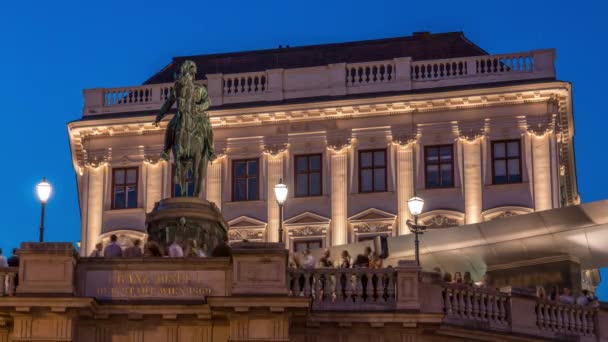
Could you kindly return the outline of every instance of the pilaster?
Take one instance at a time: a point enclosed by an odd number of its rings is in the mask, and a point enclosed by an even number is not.
[[[535,211],[547,210],[552,208],[551,170],[550,159],[550,143],[549,139],[553,135],[549,132],[532,132],[530,141],[532,146],[533,172],[533,180],[534,202]]]
[[[461,137],[460,141],[463,147],[464,160],[463,161],[465,209],[465,224],[477,223],[482,221],[482,189],[483,183],[482,179],[481,156],[481,140],[484,138],[480,135],[473,136]]]
[[[329,150],[331,161],[331,210],[332,214],[331,227],[331,246],[346,244],[348,240],[347,197],[348,149],[348,145],[334,146]]]
[[[146,191],[145,206],[146,212],[150,212],[154,207],[155,203],[156,203],[162,199],[162,190],[163,180],[162,178],[163,174],[162,165],[164,162],[159,159],[149,159],[144,162],[144,166],[146,174]]]
[[[81,225],[81,255],[86,256],[93,250],[102,232],[102,221],[104,206],[104,181],[107,168],[107,164],[94,166],[90,165],[84,168],[83,180],[85,196],[83,206],[85,213]]]
[[[267,206],[268,216],[267,237],[267,241],[272,242],[278,242],[279,240],[278,230],[280,219],[280,214],[274,191],[274,186],[279,183],[283,176],[283,153],[279,152],[275,154],[271,153],[266,153],[267,169]]]
[[[222,178],[222,171],[223,157],[219,157],[208,164],[206,185],[206,197],[207,201],[212,202],[221,210],[222,202],[221,194],[222,194],[221,182]]]
[[[407,220],[412,218],[412,217],[407,204],[408,200],[414,196],[414,181],[413,148],[415,139],[403,141],[397,145],[397,186],[398,208],[398,235],[404,235],[410,233],[407,224]]]

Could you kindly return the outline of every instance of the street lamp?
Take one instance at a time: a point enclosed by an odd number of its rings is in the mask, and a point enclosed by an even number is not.
[[[419,245],[419,234],[423,234],[423,233],[427,226],[418,225],[418,216],[422,211],[424,203],[424,199],[417,197],[413,197],[407,202],[410,213],[414,216],[414,221],[413,223],[408,219],[407,224],[411,232],[415,234],[415,257],[417,266],[420,266]]]
[[[282,243],[283,241],[283,205],[286,200],[288,192],[287,185],[283,184],[282,179],[280,179],[278,184],[275,185],[274,190],[276,199],[279,206],[280,215],[279,228],[279,242]]]
[[[52,191],[52,187],[50,183],[44,177],[41,182],[37,184],[36,189],[37,195],[39,200],[41,204],[41,209],[40,230],[39,241],[42,242],[44,241],[44,223],[45,207],[48,200],[50,196]]]

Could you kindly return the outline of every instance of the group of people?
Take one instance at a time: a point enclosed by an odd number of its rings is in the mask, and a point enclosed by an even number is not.
[[[572,288],[564,287],[560,290],[559,286],[552,286],[549,295],[543,286],[536,286],[536,294],[537,298],[563,304],[586,306],[595,306],[599,305],[598,298],[591,291],[584,289],[577,294],[573,294]],[[443,273],[442,280],[447,283],[457,284],[461,284],[469,286],[486,287],[493,287],[490,277],[486,274],[480,282],[474,282],[472,278],[471,273],[467,271],[463,273],[459,272],[455,272],[453,276],[450,272]],[[434,271],[441,274],[441,270],[435,267]]]
[[[207,257],[204,249],[199,247],[197,241],[193,239],[185,241],[176,238],[164,251],[158,243],[152,241],[148,241],[142,251],[140,239],[134,239],[131,246],[124,249],[118,244],[118,237],[111,234],[110,241],[104,248],[103,243],[97,243],[95,248],[89,256],[93,257],[118,258],[122,257],[126,258],[147,257],[171,257],[175,258],[182,257]],[[224,239],[221,243],[214,248],[211,254],[212,257],[230,257],[232,252],[227,239]]]
[[[572,289],[565,287],[560,290],[558,286],[552,286],[549,295],[543,286],[538,286],[536,290],[536,294],[539,299],[551,301],[564,304],[583,306],[599,306],[599,302],[597,297],[591,291],[584,289],[577,294],[573,293]]]
[[[332,260],[330,250],[325,249],[321,257],[318,262],[308,249],[301,252],[296,252],[290,255],[290,267],[294,268],[313,269],[318,267],[321,268],[372,268],[377,269],[383,267],[383,260],[378,252],[372,252],[371,247],[365,247],[364,252],[356,256],[357,257],[353,260],[350,254],[347,250],[343,250],[338,260]]]
[[[462,284],[470,286],[474,286],[476,284],[473,280],[470,272],[467,271],[463,273],[461,272],[455,272],[453,276],[450,272],[445,272],[442,277],[442,280],[447,283]],[[487,285],[485,280],[481,282],[477,284],[478,285]],[[438,273],[442,273],[440,269],[436,267],[434,271]]]
[[[7,258],[3,255],[3,251],[0,247],[0,268],[7,267],[18,267],[19,265],[19,257],[16,253],[16,249],[13,249],[13,252],[11,257]]]

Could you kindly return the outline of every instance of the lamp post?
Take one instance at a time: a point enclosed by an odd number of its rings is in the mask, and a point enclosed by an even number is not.
[[[41,182],[37,184],[36,189],[37,195],[39,200],[41,204],[41,213],[40,226],[39,241],[42,242],[44,241],[44,225],[45,207],[48,200],[50,196],[52,191],[52,187],[50,183],[44,177]]]
[[[414,216],[414,221],[413,223],[408,219],[407,224],[411,232],[415,234],[415,258],[417,266],[420,266],[419,245],[419,234],[423,234],[423,233],[427,226],[418,225],[418,216],[421,212],[424,204],[424,200],[418,197],[413,197],[407,202],[410,213]]]
[[[279,242],[282,243],[283,241],[283,205],[286,200],[288,192],[287,185],[283,184],[282,179],[280,179],[278,184],[275,185],[274,189],[275,195],[279,208],[280,214],[279,229],[278,234],[279,232]]]

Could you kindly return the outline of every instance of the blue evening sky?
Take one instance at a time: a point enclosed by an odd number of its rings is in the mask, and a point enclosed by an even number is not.
[[[38,239],[39,207],[34,190],[35,185],[44,175],[53,183],[54,191],[47,208],[47,241],[78,241],[80,232],[76,186],[67,137],[66,122],[82,117],[82,88],[109,87],[139,84],[168,63],[171,56],[272,48],[280,44],[294,46],[410,35],[414,31],[464,31],[467,37],[491,53],[515,52],[543,48],[556,48],[558,79],[573,82],[576,129],[576,151],[579,187],[584,203],[608,198],[608,178],[605,174],[608,160],[605,156],[607,116],[605,82],[608,78],[606,12],[608,5],[603,1],[380,1],[194,1],[22,1],[0,2],[0,106],[2,113],[3,160],[0,177],[4,182],[0,199],[0,246],[7,254],[22,241],[33,241]],[[599,294],[608,301],[608,272],[603,272],[606,281]]]

